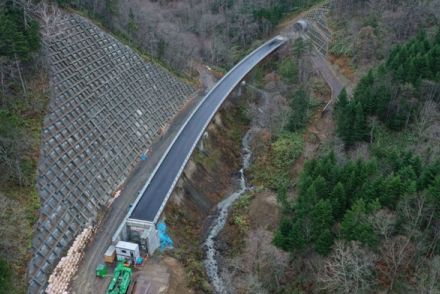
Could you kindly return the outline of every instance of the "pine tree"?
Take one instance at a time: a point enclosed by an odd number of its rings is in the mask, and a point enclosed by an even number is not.
[[[296,221],[293,225],[289,237],[290,242],[291,240],[291,244],[292,248],[290,249],[300,250],[304,249],[306,245],[306,238],[305,236],[302,228],[303,228],[302,224],[298,221]]]
[[[434,181],[437,176],[440,175],[440,160],[437,160],[437,161],[425,167],[422,172],[418,182],[418,191],[421,191],[429,187]]]
[[[387,177],[384,181],[383,186],[383,191],[381,196],[380,199],[381,204],[388,207],[392,209],[394,209],[396,204],[400,197],[405,191],[399,176],[394,176],[392,175]]]
[[[370,201],[374,200],[377,196],[377,186],[376,182],[369,181],[365,181],[362,186],[360,190],[357,194],[357,198],[361,198],[366,200],[364,201]]]
[[[355,162],[355,172],[354,185],[357,187],[361,187],[368,175],[369,175],[367,167],[365,163],[362,159],[357,159]]]
[[[309,209],[309,208],[313,207],[318,200],[316,189],[314,183],[313,184],[309,186],[309,187],[306,191],[305,198],[303,202],[305,204],[305,208]]]
[[[405,77],[400,80],[407,82],[410,82],[414,84],[418,77],[419,77],[417,60],[415,58],[411,58],[407,66],[406,73]]]
[[[439,45],[440,45],[440,26],[437,30],[437,32],[434,39],[434,44]]]
[[[356,141],[360,141],[364,139],[366,135],[367,131],[366,118],[365,118],[361,102],[359,102],[355,104],[354,112],[353,131],[353,140]]]
[[[328,198],[328,192],[329,194],[328,188],[328,184],[324,178],[320,175],[315,179],[314,184],[316,191],[317,199]]]
[[[355,143],[356,139],[356,135],[353,129],[354,124],[355,120],[355,116],[356,116],[354,103],[350,102],[346,107],[344,112],[340,117],[337,122],[337,131],[338,135],[342,138],[346,146],[349,147],[351,146]]]
[[[408,166],[405,166],[397,172],[397,173],[401,180],[403,185],[405,185],[405,186],[411,182],[417,180],[417,176],[413,169],[411,165],[406,165]]]
[[[283,218],[280,223],[274,237],[273,242],[274,245],[286,251],[291,250],[292,246],[292,240],[290,239],[292,228],[292,226],[291,221],[286,218]]]
[[[319,254],[323,255],[327,255],[331,251],[334,239],[334,238],[330,230],[331,229],[325,228],[321,233],[315,243],[315,249]]]
[[[332,205],[333,214],[335,219],[338,220],[342,218],[345,212],[346,208],[346,196],[344,187],[341,182],[338,182],[332,191],[330,195],[330,198]]]
[[[395,75],[397,79],[401,82],[404,82],[408,80],[408,71],[409,71],[413,68],[405,69],[403,64],[400,64],[395,72]]]
[[[303,171],[300,176],[298,183],[299,197],[300,199],[304,197],[306,197],[307,191],[307,189],[311,186],[313,182],[313,178],[309,175],[309,173],[304,170]],[[305,165],[306,167],[307,163],[307,161]]]
[[[0,289],[2,289],[6,290],[5,294],[6,293],[10,291],[13,293],[16,292],[12,289],[14,289],[12,277],[14,276],[12,271],[10,267],[7,262],[0,257]]]
[[[397,68],[398,58],[397,54],[398,55],[401,49],[401,46],[399,45],[395,45],[397,46],[393,47],[386,61],[386,66],[390,68],[396,70]]]
[[[432,183],[429,188],[428,198],[432,206],[435,211],[436,217],[439,218],[440,216],[440,175],[436,177]]]
[[[346,193],[347,205],[351,203],[349,198],[354,192],[356,188],[354,183],[354,179],[356,174],[355,169],[355,165],[353,161],[349,161],[344,167],[342,173],[341,171],[341,176],[339,180],[344,184],[344,188]]]
[[[0,56],[4,56],[10,58],[14,58],[18,57],[22,60],[27,60],[32,52],[39,48],[39,43],[38,24],[34,21],[30,21],[28,28],[25,28],[23,21],[23,12],[15,8],[11,2],[7,2],[4,9],[0,10]]]
[[[335,105],[335,110],[336,118],[339,120],[344,113],[349,102],[348,100],[348,96],[345,88],[344,87],[339,95]]]
[[[436,76],[440,71],[440,45],[435,45],[434,47],[429,53],[428,63],[430,67],[431,76],[432,77],[430,78],[435,80]]]
[[[367,212],[366,202],[362,199],[358,199],[353,205],[350,210],[346,212],[343,219],[341,223],[341,232],[343,237],[347,240],[356,240],[361,242],[366,245],[373,246],[377,243],[377,237],[371,225],[368,221],[366,212]]]
[[[375,92],[376,97],[375,102],[376,100],[376,114],[379,118],[381,121],[385,121],[387,115],[389,102],[391,97],[389,85],[385,85],[385,81],[381,81],[379,85],[377,85],[376,94]]]
[[[308,115],[309,99],[307,93],[303,90],[298,90],[293,96],[290,105],[291,111],[287,127],[289,131],[293,132],[305,127],[307,121]]]
[[[334,221],[332,207],[330,201],[321,199],[315,206],[311,212],[312,230],[312,236],[315,241],[319,236],[325,229],[330,229]]]

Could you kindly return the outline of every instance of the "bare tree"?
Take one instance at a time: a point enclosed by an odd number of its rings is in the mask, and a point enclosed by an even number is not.
[[[362,248],[358,242],[346,243],[342,241],[337,241],[334,246],[334,252],[326,259],[324,268],[318,275],[318,279],[322,290],[326,290],[331,292],[344,293],[357,293],[362,292],[368,289],[372,289],[373,283],[373,278],[374,264],[376,259],[375,255],[366,249]]]
[[[41,32],[46,42],[49,42],[64,32],[63,25],[67,20],[66,14],[61,11],[57,5],[53,3],[51,4],[46,3],[46,1],[41,1],[37,9],[37,14],[42,24]]]
[[[377,267],[381,282],[388,290],[393,290],[396,281],[403,275],[409,272],[409,270],[413,263],[416,252],[416,247],[407,236],[397,236],[385,241],[379,249],[379,253],[380,258],[377,263]]]
[[[374,215],[369,217],[369,223],[373,225],[373,227],[378,234],[382,236],[385,240],[389,239],[393,233],[395,229],[395,225],[397,221],[397,219],[396,215],[392,212],[386,209],[379,209]]]
[[[426,140],[434,141],[433,144],[428,144],[431,146],[437,146],[438,150],[438,142],[440,139],[439,134],[440,136],[440,113],[437,103],[432,100],[427,100],[423,105],[418,115],[417,114],[416,122],[414,126],[417,133],[420,139],[422,139],[424,145]],[[437,142],[437,144],[434,143]]]
[[[356,54],[356,58],[359,64],[363,65],[367,65],[373,63],[376,59],[377,54],[379,46],[379,42],[374,30],[371,26],[365,26],[359,30],[354,46]]]
[[[414,293],[418,293],[435,294],[440,293],[440,283],[437,282],[440,280],[440,256],[436,255],[438,256],[432,257],[434,258],[425,259],[423,267],[419,267],[419,269],[416,274],[419,278],[416,284],[413,289]]]

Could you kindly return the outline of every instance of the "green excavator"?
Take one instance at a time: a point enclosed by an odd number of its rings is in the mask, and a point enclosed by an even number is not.
[[[128,267],[124,266],[124,264],[120,263],[119,263],[115,269],[113,277],[109,285],[107,290],[107,294],[125,294],[130,286],[132,274],[132,269]]]

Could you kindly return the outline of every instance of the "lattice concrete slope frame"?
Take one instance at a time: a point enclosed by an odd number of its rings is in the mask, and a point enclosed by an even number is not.
[[[38,168],[37,188],[42,201],[41,214],[32,246],[33,256],[29,266],[29,293],[38,293],[43,291],[49,274],[74,238],[84,227],[96,218],[98,210],[109,200],[111,194],[125,179],[142,152],[146,150],[154,137],[160,130],[178,111],[194,89],[153,64],[146,63],[133,51],[80,16],[68,15],[62,34],[47,43],[47,49],[50,62],[53,97],[49,106],[48,114],[45,118],[40,160]]]
[[[304,17],[307,21],[308,26],[307,28],[306,35],[311,41],[317,52],[325,56],[327,54],[329,45],[332,38],[332,34],[328,28],[327,19],[326,15],[329,13],[328,3],[323,5],[312,10],[307,13]]]

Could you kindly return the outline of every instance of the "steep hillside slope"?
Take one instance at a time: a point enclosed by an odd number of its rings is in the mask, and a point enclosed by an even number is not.
[[[144,61],[133,51],[83,18],[75,15],[66,15],[64,21],[58,25],[59,33],[50,39],[46,39],[53,90],[53,95],[44,124],[41,153],[38,169],[37,186],[41,199],[41,215],[37,225],[37,231],[33,241],[33,257],[29,267],[30,286],[29,290],[33,293],[40,291],[45,284],[47,276],[73,239],[86,225],[94,221],[99,211],[111,197],[111,193],[122,183],[142,153],[146,151],[153,138],[164,130],[169,119],[173,117],[193,91],[192,87],[177,79],[164,70]]]
[[[275,27],[285,15],[305,8],[320,1],[316,0],[286,1],[277,0],[243,1],[219,1],[215,0],[193,1],[188,0],[176,1],[130,1],[110,0],[106,1],[74,0],[59,1],[65,4],[78,9],[85,9],[90,16],[99,17],[108,28],[123,34],[135,44],[145,49],[150,54],[168,64],[173,68],[181,71],[191,69],[194,62],[200,62],[225,68],[229,68],[243,56],[247,49],[260,40],[268,37]]]

